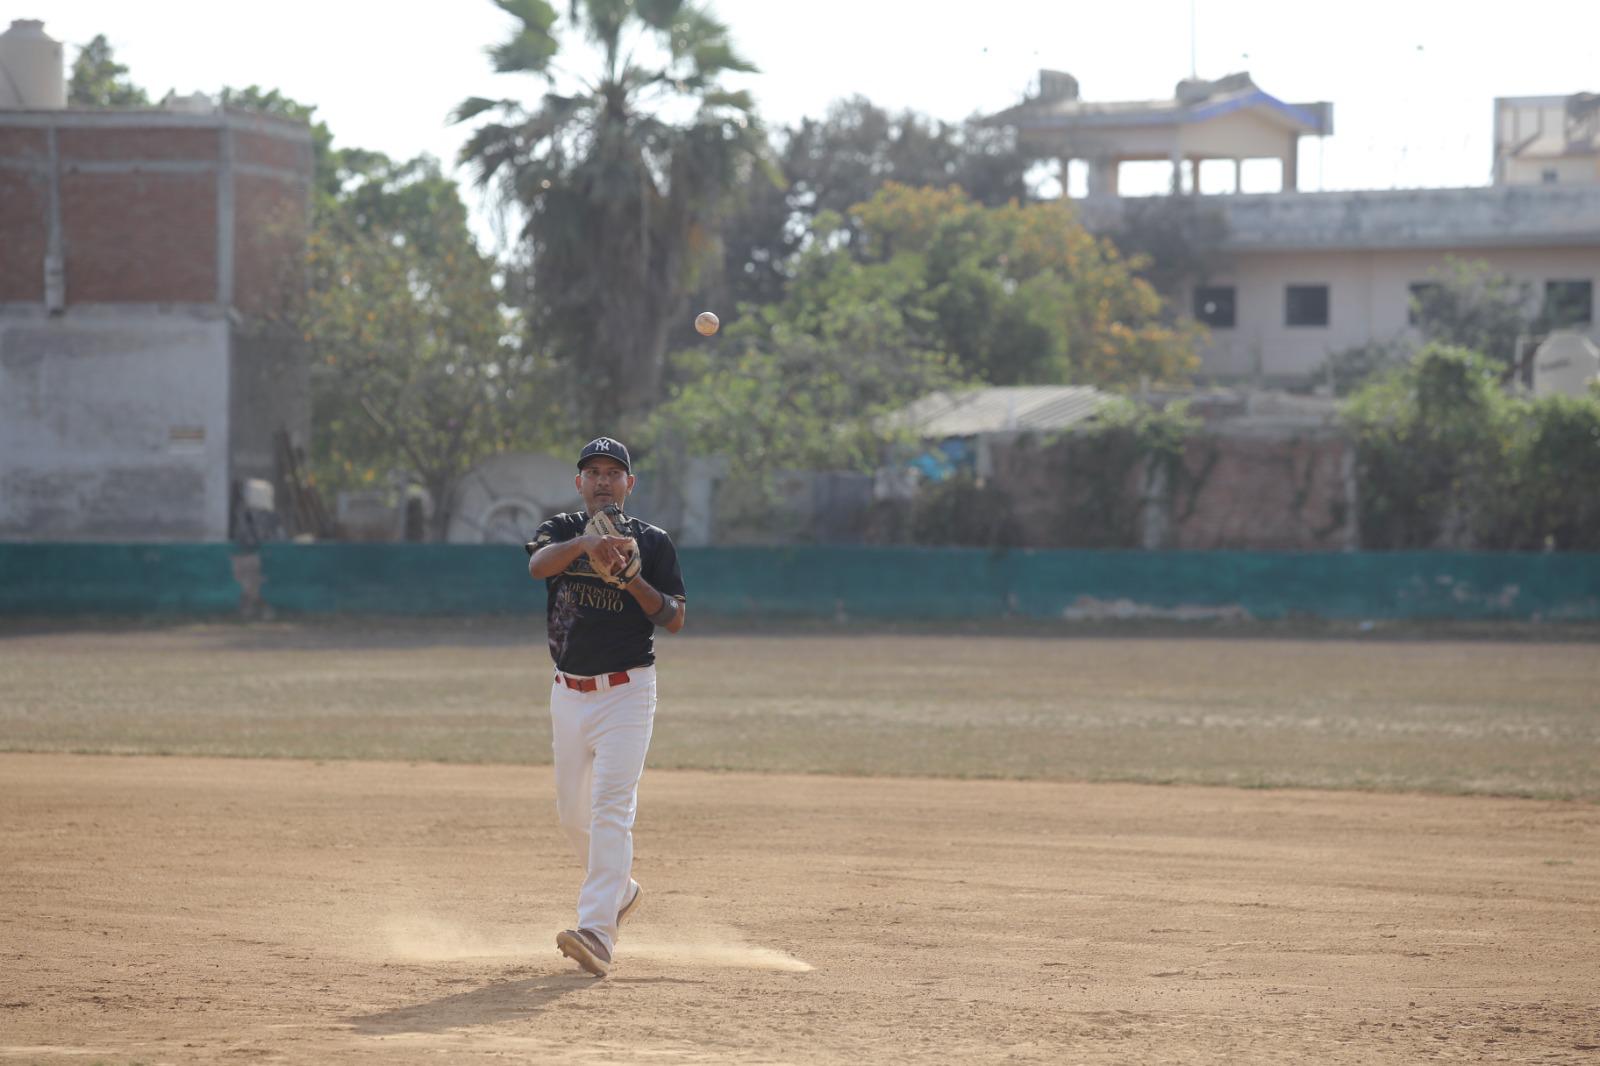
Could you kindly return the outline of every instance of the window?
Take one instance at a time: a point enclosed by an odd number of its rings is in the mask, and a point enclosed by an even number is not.
[[[1234,286],[1195,287],[1193,316],[1199,322],[1213,328],[1232,329],[1235,325],[1236,290]]]
[[[1544,316],[1552,328],[1560,328],[1578,325],[1587,325],[1593,321],[1593,286],[1590,280],[1552,280],[1545,283]]]
[[[1541,181],[1545,184],[1554,184],[1558,183],[1558,171],[1554,168],[1544,168],[1541,172]]]
[[[1425,308],[1431,298],[1441,291],[1442,285],[1438,282],[1414,282],[1409,285],[1409,295],[1407,314],[1407,325],[1416,326],[1419,322],[1419,308]]]
[[[1329,322],[1329,287],[1325,285],[1291,285],[1286,287],[1286,325],[1292,327],[1318,327],[1327,326]]]

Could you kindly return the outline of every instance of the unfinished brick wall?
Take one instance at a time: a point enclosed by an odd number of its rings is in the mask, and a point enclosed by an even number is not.
[[[1144,474],[1142,466],[1132,460],[1129,441],[1113,440],[1092,441],[1069,435],[1048,444],[1029,437],[992,445],[988,487],[1004,499],[1020,546],[1039,548],[1136,548],[1140,546],[1140,503]]]
[[[1330,433],[1282,435],[1205,435],[1189,441],[1184,465],[1199,478],[1192,495],[1174,485],[1166,546],[1179,549],[1282,550],[1339,550],[1353,546],[1347,495],[1348,464],[1353,446],[1346,438]]]
[[[1332,430],[1282,431],[1230,431],[1223,425],[1190,438],[1179,477],[1150,481],[1144,461],[1134,462],[1115,440],[1095,440],[1069,435],[1047,445],[1025,439],[992,446],[989,488],[1007,510],[1019,545],[1037,548],[1150,548],[1201,550],[1343,550],[1355,547],[1349,483],[1353,444]]]
[[[18,169],[0,169],[0,265],[0,303],[42,303],[45,297],[44,282],[44,263],[48,248],[48,181],[44,174]]]
[[[242,172],[236,176],[234,186],[234,306],[247,315],[268,316],[295,311],[303,294],[308,275],[305,259],[309,204],[305,190],[271,177]]]
[[[217,220],[217,185],[215,176],[207,173],[74,173],[69,165],[60,182],[67,305],[105,303],[216,303],[218,287]]]
[[[247,314],[268,315],[284,309],[303,273],[301,265],[309,219],[309,192],[312,169],[310,136],[303,124],[232,113],[192,116],[149,110],[0,113],[0,302],[43,303],[52,224],[58,232],[55,250],[63,262],[66,307],[94,304],[206,304],[231,306]]]

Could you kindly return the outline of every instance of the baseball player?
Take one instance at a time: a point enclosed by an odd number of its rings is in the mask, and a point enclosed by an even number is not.
[[[626,446],[612,438],[598,437],[581,448],[575,484],[587,511],[559,514],[542,523],[527,548],[529,576],[547,581],[547,639],[556,670],[550,697],[558,819],[587,869],[579,896],[577,927],[557,934],[557,950],[597,977],[610,972],[620,925],[637,909],[643,890],[631,877],[637,792],[652,731],[657,696],[653,634],[658,627],[678,633],[685,621],[685,590],[674,545],[665,531],[620,512],[636,481]]]

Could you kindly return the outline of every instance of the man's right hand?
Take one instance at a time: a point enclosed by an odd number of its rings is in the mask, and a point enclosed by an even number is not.
[[[591,534],[581,538],[585,543],[585,551],[598,567],[607,573],[615,573],[620,571],[631,556],[634,549],[634,542],[631,538]]]

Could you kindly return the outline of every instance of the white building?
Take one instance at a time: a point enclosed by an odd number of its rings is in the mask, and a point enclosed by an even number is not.
[[[1488,187],[1309,193],[1297,189],[1295,157],[1299,138],[1332,133],[1332,111],[1328,104],[1288,104],[1262,91],[1244,73],[1212,82],[1182,81],[1172,100],[1107,103],[1082,102],[1069,75],[1045,72],[1038,96],[991,119],[1015,127],[1023,142],[1062,158],[1064,171],[1088,159],[1087,193],[1078,206],[1087,225],[1103,232],[1120,224],[1128,201],[1118,196],[1117,169],[1125,163],[1165,158],[1172,168],[1171,188],[1220,213],[1227,233],[1215,271],[1184,293],[1185,309],[1210,329],[1200,375],[1208,380],[1290,384],[1308,381],[1330,352],[1402,337],[1411,329],[1411,297],[1448,259],[1481,260],[1529,288],[1531,314],[1545,311],[1554,324],[1598,339],[1593,293],[1600,282],[1600,99],[1594,96],[1505,98],[1495,102],[1495,184]],[[1261,157],[1278,160],[1280,192],[1240,194],[1242,166]],[[1200,167],[1217,159],[1233,162],[1233,194],[1198,196]]]

